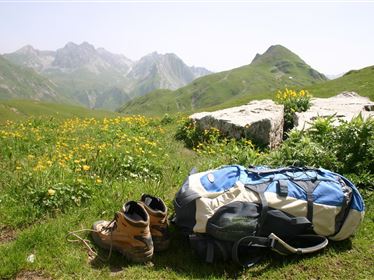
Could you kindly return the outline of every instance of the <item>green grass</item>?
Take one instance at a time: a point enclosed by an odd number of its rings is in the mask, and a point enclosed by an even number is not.
[[[374,100],[374,66],[370,66],[359,70],[354,70],[350,71],[343,76],[337,79],[331,80],[321,84],[317,84],[306,88],[316,97],[329,97],[335,95],[344,91],[353,91],[363,96],[369,97],[372,100]]]
[[[229,278],[250,279],[370,279],[374,274],[374,222],[374,197],[369,190],[363,192],[367,208],[365,218],[355,237],[345,241],[332,243],[322,252],[308,256],[295,256],[283,257],[271,252],[254,268],[244,269],[230,263],[209,265],[199,260],[175,228],[171,227],[171,246],[168,251],[156,255],[150,264],[130,264],[120,255],[114,252],[109,262],[90,261],[86,248],[81,243],[69,243],[65,238],[69,231],[84,228],[90,228],[93,222],[100,219],[112,219],[114,213],[128,200],[138,200],[143,192],[163,197],[172,212],[172,199],[192,167],[202,170],[230,163],[262,163],[268,156],[267,151],[261,152],[253,149],[250,143],[241,145],[233,142],[216,146],[207,145],[205,150],[193,151],[184,147],[182,142],[175,140],[176,127],[181,123],[180,118],[172,117],[168,121],[140,117],[120,117],[99,120],[91,119],[56,119],[50,120],[32,119],[0,126],[0,224],[1,232],[14,230],[16,239],[0,244],[0,278],[13,278],[23,271],[39,271],[53,278],[66,279],[215,279]],[[35,262],[29,264],[26,260],[31,253],[35,255]],[[106,257],[108,251],[98,250],[101,256]],[[49,188],[57,191],[54,195],[48,195]]]
[[[111,117],[119,115],[113,112],[109,112],[101,110],[91,110],[83,107],[63,104],[50,103],[30,100],[0,100],[0,124],[5,122],[7,120],[15,121],[25,119],[32,117],[41,117],[63,119],[63,118],[84,117],[96,117],[100,118],[105,117]]]
[[[248,99],[261,98],[271,98],[276,90],[286,87],[301,87],[325,81],[326,79],[323,75],[314,70],[296,55],[284,47],[278,45],[271,47],[262,55],[253,60],[251,64],[231,70],[209,75],[195,80],[188,85],[175,91],[165,90],[158,90],[143,97],[133,99],[125,104],[119,111],[125,113],[141,113],[151,115],[156,115],[161,113],[200,111],[206,108],[217,106],[221,106],[228,101],[243,98]]]

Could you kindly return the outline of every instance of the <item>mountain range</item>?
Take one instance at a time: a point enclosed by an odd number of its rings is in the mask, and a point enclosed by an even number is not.
[[[0,99],[37,99],[56,102],[68,102],[68,100],[61,97],[55,84],[49,79],[38,74],[31,69],[24,68],[13,64],[8,61],[4,57],[0,56]]]
[[[270,46],[263,54],[257,54],[251,62],[241,67],[217,73],[212,73],[203,68],[188,66],[174,54],[160,54],[155,52],[145,56],[137,61],[133,61],[122,55],[111,53],[102,48],[97,49],[88,43],[77,44],[69,43],[56,51],[42,51],[26,46],[13,53],[0,56],[0,99],[27,99],[61,103],[76,104],[91,108],[103,108],[113,110],[117,108],[119,112],[129,114],[143,114],[158,115],[166,113],[212,110],[244,104],[254,99],[272,98],[275,92],[284,88],[307,89],[315,96],[328,97],[346,90],[355,91],[364,96],[374,99],[374,65],[360,70],[353,70],[331,81],[310,66],[296,54],[281,45]]]
[[[302,88],[311,85],[326,82],[327,78],[307,64],[298,56],[288,49],[280,45],[275,45],[270,47],[262,54],[257,54],[250,64],[230,70],[209,75],[195,80],[186,86],[173,91],[169,90],[157,90],[139,98],[135,98],[127,102],[119,111],[123,113],[134,114],[142,113],[155,114],[166,112],[170,113],[183,111],[190,112],[216,106],[225,106],[225,104],[231,103],[244,98],[247,101],[255,99],[268,98],[273,96],[275,91],[286,87],[293,88]]]
[[[64,47],[54,51],[44,51],[38,50],[28,45],[12,53],[2,55],[8,61],[19,66],[33,70],[46,79],[54,84],[55,89],[59,92],[58,100],[68,100],[72,103],[79,104],[91,108],[104,108],[113,110],[125,102],[137,96],[141,96],[156,89],[176,89],[189,83],[199,77],[210,74],[210,70],[200,67],[189,67],[176,55],[171,53],[161,54],[155,52],[145,56],[137,61],[133,61],[123,55],[111,53],[103,48],[97,48],[86,42],[79,44],[69,42]],[[33,99],[41,99],[37,96],[33,97],[31,92],[28,96]],[[53,96],[44,99],[54,100]]]

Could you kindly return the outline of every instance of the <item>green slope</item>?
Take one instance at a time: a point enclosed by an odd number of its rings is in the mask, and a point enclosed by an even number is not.
[[[374,66],[370,66],[359,70],[354,70],[350,71],[340,78],[328,81],[322,84],[314,85],[307,88],[314,96],[323,97],[327,97],[335,95],[344,91],[354,91],[363,96],[367,96],[372,100],[374,100]]]
[[[11,63],[1,56],[0,57],[0,99],[8,99],[12,98],[25,99],[42,99],[48,101],[68,102],[61,98],[58,94],[56,86],[48,79],[38,74],[33,70],[20,67]]]
[[[120,112],[129,113],[159,114],[161,112],[193,111],[222,104],[228,101],[244,97],[248,99],[271,97],[275,90],[286,87],[303,87],[308,85],[315,84],[325,81],[326,77],[310,67],[299,57],[283,46],[278,45],[270,47],[263,55],[257,55],[251,64],[231,70],[210,75],[197,79],[190,84],[173,92],[165,90],[159,90],[145,96],[132,100],[119,109]]]
[[[96,74],[91,72],[83,68],[82,69],[78,69],[72,72],[65,72],[58,70],[48,70],[42,74],[54,81],[61,95],[65,96],[76,104],[91,108],[102,108],[112,110],[118,109],[118,104],[122,104],[122,102],[126,102],[129,98],[128,94],[123,90],[126,80],[119,72],[107,70]]]
[[[356,92],[362,96],[368,97],[372,100],[374,100],[374,66],[370,66],[359,70],[354,70],[350,71],[343,76],[337,79],[331,80],[305,87],[292,87],[299,90],[302,89],[307,89],[313,96],[320,97],[330,97],[338,94],[344,91],[352,91]],[[242,105],[247,103],[252,100],[258,99],[269,98],[273,98],[275,92],[272,92],[265,95],[260,94],[256,94],[249,96],[245,96],[240,98],[232,99],[218,105],[204,108],[204,110],[208,111],[212,111],[220,109]]]
[[[3,123],[7,120],[16,121],[25,119],[31,117],[43,117],[41,116],[57,118],[88,117],[100,118],[107,117],[114,117],[118,115],[117,113],[104,111],[100,110],[92,110],[82,107],[70,105],[50,103],[41,102],[32,100],[0,100],[0,123]]]

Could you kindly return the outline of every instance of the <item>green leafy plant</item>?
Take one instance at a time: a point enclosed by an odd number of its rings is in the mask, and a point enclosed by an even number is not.
[[[47,189],[46,186],[39,188],[34,188],[30,189],[29,195],[31,200],[36,208],[47,211],[54,210],[64,211],[66,209],[70,206],[74,205],[79,206],[91,198],[93,190],[93,185],[87,183],[80,179],[79,181],[68,183],[67,182],[54,185]]]
[[[359,185],[364,188],[374,188],[373,176],[374,166],[374,118],[364,120],[360,114],[359,116],[351,120],[350,122],[338,120],[334,117],[324,118],[318,118],[307,131],[299,131],[293,130],[288,134],[288,138],[279,149],[271,152],[268,157],[267,162],[272,165],[306,165],[318,167],[323,167],[348,176],[354,178]]]
[[[293,122],[295,112],[303,112],[307,110],[310,106],[311,95],[306,90],[301,90],[298,92],[294,90],[290,90],[286,88],[283,92],[279,91],[276,95],[275,99],[276,103],[284,105],[284,132],[287,132],[294,127],[294,120]]]
[[[189,148],[195,148],[199,146],[199,144],[206,143],[214,143],[225,138],[220,132],[217,128],[212,127],[208,129],[203,129],[198,125],[196,121],[189,119],[184,122],[178,128],[175,136],[177,140],[181,140],[185,142],[185,145]]]

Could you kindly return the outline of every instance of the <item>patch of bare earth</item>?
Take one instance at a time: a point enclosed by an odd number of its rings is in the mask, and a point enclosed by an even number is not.
[[[0,229],[0,244],[6,243],[12,241],[16,238],[16,231],[13,229],[5,227],[1,228]]]
[[[15,279],[18,280],[52,280],[52,278],[44,273],[40,271],[31,271],[25,270],[27,271],[23,271],[19,273],[18,273]]]

